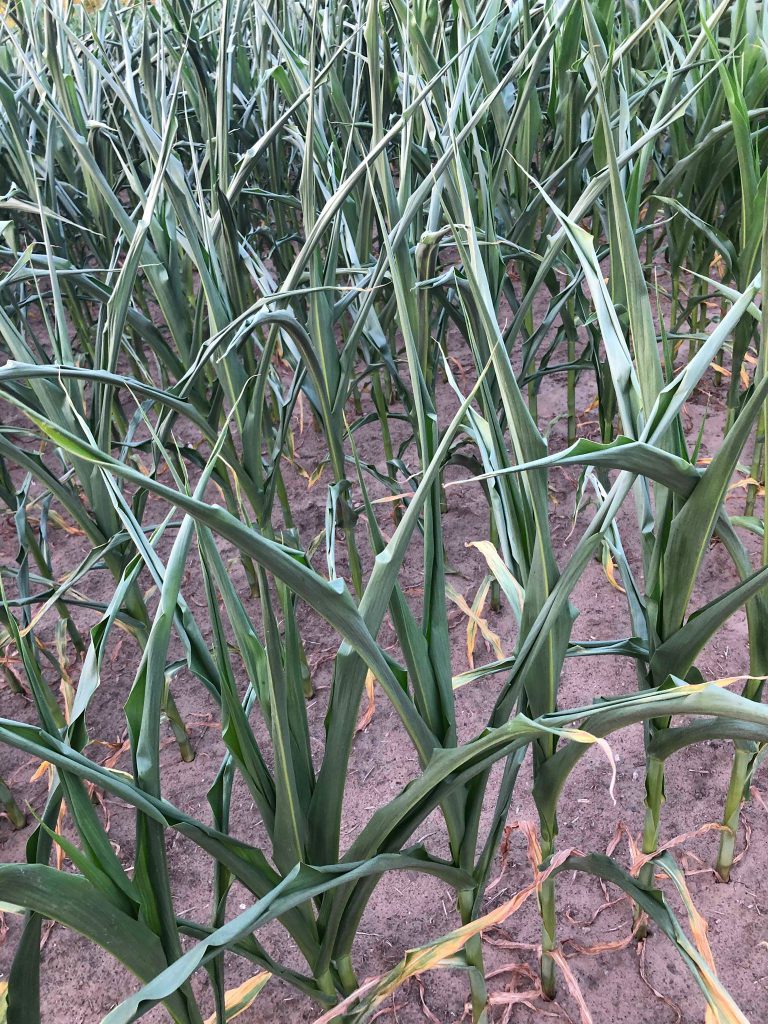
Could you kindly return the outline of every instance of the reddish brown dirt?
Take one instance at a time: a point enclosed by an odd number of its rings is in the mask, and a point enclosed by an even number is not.
[[[704,1002],[676,952],[662,935],[652,933],[639,954],[637,945],[591,955],[577,949],[622,940],[631,929],[631,906],[623,900],[601,911],[606,899],[597,881],[561,876],[558,893],[561,934],[571,969],[596,1024],[672,1024],[704,1021]],[[753,1024],[768,1020],[768,808],[755,799],[744,810],[739,849],[750,842],[728,885],[718,884],[710,870],[717,848],[717,832],[689,839],[681,849],[694,901],[709,924],[709,936],[722,980]],[[596,748],[583,758],[562,796],[559,846],[603,852],[622,823],[637,837],[643,824],[643,735],[637,726],[611,738],[617,766],[616,804],[610,799],[608,762]],[[381,881],[368,907],[355,948],[355,966],[361,979],[386,971],[409,949],[440,935],[458,923],[446,888],[422,876],[388,875]],[[95,946],[57,926],[47,933],[43,958],[42,998],[44,1024],[92,1024],[136,987],[134,980]],[[415,757],[394,713],[378,691],[374,719],[356,739],[344,812],[344,843],[348,844],[376,807],[391,799],[418,770]],[[485,937],[494,1021],[579,1020],[579,1007],[563,982],[557,1004],[516,1005],[505,1017],[505,998],[532,985],[530,976],[538,934],[535,900],[530,900],[503,927]],[[184,765],[168,732],[163,755],[164,797],[203,818],[208,816],[205,795],[223,751],[212,701],[192,678],[181,674],[174,683],[175,700],[192,729],[196,760]],[[730,744],[712,742],[671,759],[662,828],[664,841],[719,820],[730,768]],[[487,506],[476,487],[449,489],[445,534],[452,585],[471,601],[486,570],[481,558],[466,542],[487,537]],[[426,974],[422,994],[413,982],[382,1007],[381,1021],[454,1023],[463,1015],[467,980],[458,970]],[[137,650],[129,638],[113,644],[90,718],[93,739],[119,744],[125,734],[124,705],[137,665]],[[629,632],[625,601],[595,562],[572,595],[579,612],[573,637],[623,636]],[[636,685],[633,665],[622,658],[583,658],[566,662],[560,702],[563,707],[585,704],[598,696],[632,692]],[[177,908],[185,917],[208,919],[211,863],[184,839],[169,839],[169,852]],[[306,613],[303,634],[318,691],[309,711],[315,756],[320,760],[330,663],[338,645],[321,619]],[[720,633],[698,663],[707,677],[715,678],[747,671],[745,620],[738,614]],[[272,981],[241,1021],[312,1022],[320,1011],[280,982]],[[587,521],[571,528],[577,470],[552,472],[551,527],[561,564]],[[299,473],[289,476],[291,503],[305,544],[323,529],[327,473],[311,490]],[[456,695],[460,738],[469,738],[483,727],[500,681],[495,677],[466,687]],[[8,748],[0,748],[0,772],[35,813],[43,807],[47,778],[29,782],[38,765]],[[509,836],[509,855],[488,898],[489,910],[531,881],[523,833],[514,829]],[[565,447],[564,392],[558,378],[547,377],[540,398],[540,421],[553,451]],[[686,408],[693,437],[705,408],[709,409],[704,455],[716,445],[722,427],[724,393],[707,384]],[[704,603],[735,580],[723,549],[714,544],[698,584],[695,601]],[[243,787],[235,787],[232,830],[255,843],[262,838],[257,813]],[[125,807],[107,798],[112,837],[127,865],[132,859],[132,817]],[[81,539],[58,528],[53,535],[57,571],[63,573],[80,559]],[[536,818],[530,791],[530,766],[526,762],[511,809],[510,824]],[[457,609],[451,611],[453,672],[467,668],[466,618]],[[15,833],[4,818],[0,822],[0,859],[23,860],[28,829]],[[321,457],[318,439],[308,423],[299,436],[297,415],[297,459],[311,471]],[[30,721],[35,715],[26,699],[0,688],[0,715]],[[0,948],[0,979],[6,977],[19,927],[12,915],[5,914],[9,932]],[[485,613],[509,653],[515,634],[511,613]],[[421,582],[418,551],[409,556],[401,579],[416,603]],[[380,439],[372,427],[356,435],[364,459],[381,463]],[[12,564],[16,551],[13,523],[6,514],[0,521],[2,561]],[[266,929],[268,948],[298,966],[279,927]],[[192,559],[184,591],[195,613],[205,614]],[[636,564],[637,546],[630,505],[621,522],[625,547]],[[439,851],[444,844],[436,816],[418,832]],[[89,596],[103,599],[111,587],[104,573],[83,585]],[[228,977],[232,986],[249,975],[248,966],[232,960]],[[587,380],[579,388],[579,409],[587,409],[595,394]],[[233,914],[246,905],[248,896],[236,890],[229,905]],[[233,558],[232,570],[242,594],[246,590],[242,571]],[[595,426],[584,413],[580,433],[595,437]],[[386,623],[379,638],[384,647],[394,639]],[[443,386],[441,407],[452,407],[452,394]],[[737,509],[744,492],[736,489],[729,500]],[[108,748],[91,747],[92,756],[106,757]],[[757,788],[768,791],[764,773],[755,780]],[[206,987],[202,974],[194,982],[201,993]],[[147,1020],[166,1019],[158,1009]],[[669,894],[679,914],[683,906]],[[478,659],[488,657],[479,643]]]

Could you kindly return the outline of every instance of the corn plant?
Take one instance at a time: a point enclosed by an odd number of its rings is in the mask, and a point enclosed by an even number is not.
[[[487,888],[527,749],[532,755],[542,861],[535,886],[542,922],[542,993],[555,996],[558,957],[556,874],[572,868],[620,886],[680,952],[717,1021],[745,1020],[654,884],[657,870],[687,899],[679,869],[657,852],[666,758],[686,745],[717,736],[737,744],[717,870],[728,877],[740,805],[768,738],[761,683],[766,669],[765,550],[757,568],[737,530],[765,535],[755,489],[745,517],[729,517],[723,503],[734,472],[765,426],[768,392],[757,298],[765,271],[765,219],[747,216],[750,202],[766,210],[761,95],[764,24],[749,4],[661,3],[646,11],[626,2],[456,3],[344,0],[245,5],[235,0],[92,6],[19,0],[4,15],[0,53],[2,240],[0,499],[14,520],[18,558],[1,566],[3,650],[19,660],[38,723],[0,719],[2,743],[50,765],[52,784],[21,863],[0,866],[1,899],[27,915],[8,981],[9,1024],[40,1020],[41,925],[46,918],[80,932],[130,968],[140,987],[104,1020],[133,1021],[160,1002],[174,1021],[228,1020],[228,953],[256,966],[252,998],[274,974],[314,1001],[323,1020],[366,1020],[407,977],[452,957],[468,971],[472,1021],[490,1020],[482,946]],[[622,727],[642,723],[646,741],[645,864],[637,878],[603,855],[557,852],[557,804],[579,757]],[[451,662],[444,532],[453,497],[447,467],[463,466],[488,500],[488,538],[480,538],[493,605],[514,621],[515,654],[458,676]],[[383,873],[424,871],[451,887],[460,926],[362,988],[353,951],[362,916]],[[395,712],[419,764],[415,779],[343,839],[342,821],[361,703],[372,678]],[[164,799],[160,753],[165,719],[187,761],[194,753],[169,686],[204,686],[220,723],[223,754],[202,821]],[[131,772],[106,768],[87,753],[97,725],[93,694],[110,686],[105,658],[120,629],[129,632],[135,671],[125,710]],[[616,561],[629,601],[633,636],[579,639],[572,593],[593,558],[607,550]],[[682,408],[725,346],[733,348],[729,428],[715,458],[701,470],[683,429]],[[625,656],[638,680],[637,693],[562,709],[558,690],[565,657]],[[569,558],[556,549],[550,527],[549,472],[557,465],[581,465],[598,504]],[[706,682],[695,661],[721,623],[746,606],[752,675],[742,695]],[[296,422],[306,411],[319,431],[326,528],[311,538],[291,497]],[[172,890],[168,835],[183,834],[210,863],[210,917],[181,917]],[[307,702],[316,685],[304,643],[314,615],[335,639],[321,753],[313,748]],[[692,614],[693,587],[713,535],[724,544],[740,581]],[[117,855],[90,796],[93,786],[124,801],[134,819],[133,865]],[[548,454],[537,398],[558,378],[565,384],[568,448]],[[495,692],[487,727],[460,743],[456,707],[481,683]],[[672,310],[657,328],[646,250],[653,259],[665,239],[671,261]],[[52,558],[51,517],[79,531],[82,559],[61,578]],[[592,378],[598,391],[600,442],[577,437],[577,387]],[[245,785],[260,823],[259,842],[237,839],[230,804],[234,784]],[[629,568],[618,517],[633,502],[641,531],[642,580]],[[306,966],[286,965],[266,950],[258,930],[276,919]],[[703,288],[716,252],[732,277],[714,287],[721,320],[708,323]],[[416,555],[425,579],[420,608],[407,597],[406,557]],[[438,811],[443,853],[412,838],[431,812]],[[759,349],[755,377],[742,400],[738,382],[750,343]],[[108,602],[88,599],[88,581],[106,570],[114,588]],[[369,459],[364,438],[371,425],[380,431],[384,464]],[[473,369],[467,383],[456,374],[449,347],[458,344]],[[3,782],[0,801],[16,827],[24,814]],[[685,323],[691,330],[682,368],[673,350]],[[202,966],[210,984],[207,1004],[190,982]],[[681,300],[684,260],[700,292]],[[245,911],[231,908],[235,882],[249,894]],[[75,680],[61,654],[70,645],[79,659]],[[380,642],[385,618],[394,628],[394,648]],[[205,600],[191,602],[189,571]],[[717,153],[718,175],[699,176]],[[73,834],[57,826],[66,807]]]

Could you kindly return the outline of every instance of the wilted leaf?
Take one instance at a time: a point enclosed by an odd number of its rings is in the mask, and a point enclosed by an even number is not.
[[[250,978],[235,988],[227,990],[225,994],[225,1013],[227,1022],[232,1020],[249,1008],[272,976],[270,972],[264,971]],[[206,1019],[205,1024],[216,1024],[216,1013]]]

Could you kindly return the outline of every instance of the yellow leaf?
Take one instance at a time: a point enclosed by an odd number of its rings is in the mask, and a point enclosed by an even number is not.
[[[710,264],[710,269],[715,270],[720,274],[721,278],[724,276],[725,270],[725,264],[722,255],[716,251]]]
[[[299,435],[302,436],[304,431],[304,426],[305,414],[303,393],[299,391],[297,402],[299,413]]]
[[[320,480],[324,472],[325,468],[325,464],[321,464],[308,476],[307,487],[308,490],[313,488]]]
[[[375,691],[374,686],[375,680],[372,673],[368,671],[365,681],[365,688],[368,699],[368,705],[366,709],[360,717],[355,727],[355,734],[364,730],[370,723],[373,717],[375,709]]]
[[[407,491],[396,494],[380,497],[372,500],[371,504],[385,504],[399,502],[406,498],[411,498],[415,495],[413,491]]]
[[[728,491],[741,488],[746,489],[750,486],[760,487],[759,481],[750,476],[734,482],[728,486]]]
[[[576,742],[586,744],[594,744],[598,745],[605,755],[609,763],[611,770],[611,780],[609,784],[609,794],[614,804],[616,804],[615,789],[617,777],[617,771],[616,762],[611,748],[607,740],[596,736],[584,730],[576,728],[568,728],[562,730],[563,736]]]
[[[722,986],[718,978],[714,959],[708,938],[708,923],[695,906],[682,871],[678,871],[668,875],[679,892],[686,909],[695,947],[687,951],[695,963],[706,994],[708,1003],[705,1019],[706,1024],[749,1024],[746,1018],[727,991]]]
[[[446,584],[446,596],[469,618],[469,626],[474,627],[475,632],[478,628],[493,650],[500,661],[504,656],[500,638],[489,627],[486,619],[482,617],[468,605],[464,597],[453,588],[450,584]],[[474,633],[470,634],[468,626],[467,641],[467,650],[470,667],[474,667]]]
[[[616,567],[612,557],[608,548],[604,545],[602,563],[607,579],[612,587],[621,593],[625,593],[625,591],[616,578]]]
[[[0,2],[0,20],[9,28],[18,29],[18,23],[8,12],[8,6],[6,3]],[[4,1021],[4,1017],[0,1017],[0,1024]]]
[[[85,536],[84,531],[67,522],[65,519],[54,510],[49,510],[49,519],[54,525],[63,530],[69,535],[74,536]]]
[[[477,641],[477,633],[482,613],[491,583],[491,577],[486,576],[477,593],[472,605],[471,610],[472,615],[469,618],[467,624],[467,656],[469,667],[474,669],[474,653]]]
[[[490,571],[499,583],[502,590],[513,609],[518,622],[522,615],[522,609],[525,597],[525,592],[511,572],[493,544],[489,541],[465,542],[465,547],[473,547],[483,555]]]
[[[594,1019],[591,1014],[588,1007],[583,994],[570,966],[561,950],[558,949],[549,951],[548,955],[556,962],[560,969],[565,980],[567,987],[575,1001],[579,1007],[581,1020],[582,1024],[594,1024]]]
[[[249,1008],[271,977],[271,973],[264,971],[252,977],[238,987],[228,990],[225,994],[225,1014],[227,1022],[233,1019]],[[206,1019],[205,1024],[216,1024],[216,1013]]]
[[[33,774],[29,781],[32,782],[38,781],[51,767],[50,761],[43,760]]]
[[[729,677],[724,677],[707,681],[700,683],[687,683],[676,686],[673,691],[666,691],[671,693],[675,696],[681,696],[690,693],[697,693],[702,692],[709,686],[716,686],[722,688],[726,688],[734,684],[750,680],[761,680],[768,679],[768,676],[754,676],[747,674]]]
[[[404,984],[408,979],[440,966],[459,952],[472,937],[504,922],[518,910],[567,859],[574,851],[568,848],[554,855],[545,869],[537,873],[534,881],[520,890],[510,899],[484,915],[433,942],[418,948],[408,950],[399,964],[384,976],[370,979],[344,1000],[315,1020],[312,1024],[329,1024],[339,1018],[342,1011],[357,1003],[369,1012]]]

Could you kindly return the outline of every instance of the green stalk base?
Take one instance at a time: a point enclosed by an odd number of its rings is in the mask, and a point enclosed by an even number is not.
[[[470,991],[470,999],[472,1015],[472,1024],[488,1024],[488,993],[485,981],[482,944],[482,937],[478,935],[472,937],[466,944],[464,952],[469,971]],[[472,921],[475,897],[473,890],[466,890],[459,893],[458,902],[458,907],[463,925]]]
[[[722,834],[716,864],[716,872],[723,882],[729,882],[734,859],[736,840],[739,824],[739,815],[747,787],[754,754],[753,751],[736,748],[724,810],[723,823],[725,830]]]
[[[18,830],[24,828],[26,824],[26,816],[12,797],[9,801],[5,801],[3,805],[5,812],[14,828]]]
[[[555,883],[553,879],[549,879],[542,885],[539,896],[539,904],[542,926],[542,936],[540,966],[540,976],[542,992],[545,998],[551,1000],[555,998],[557,991],[557,971],[555,961],[548,955],[557,946],[556,931],[556,916]],[[551,850],[546,855],[551,855]]]

